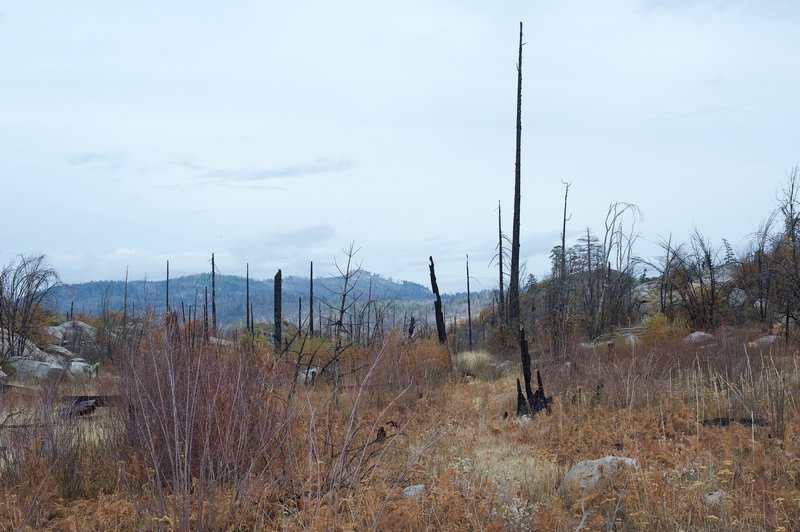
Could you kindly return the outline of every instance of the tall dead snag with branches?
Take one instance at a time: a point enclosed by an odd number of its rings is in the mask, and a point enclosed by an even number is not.
[[[749,255],[748,260],[744,261],[740,274],[742,278],[741,285],[747,294],[749,300],[754,301],[754,307],[758,314],[758,318],[762,332],[767,332],[771,326],[771,320],[772,308],[771,301],[775,281],[773,259],[771,252],[771,244],[773,239],[772,228],[774,221],[773,215],[764,222],[756,233],[752,250]]]
[[[787,179],[779,197],[779,210],[783,218],[784,226],[782,236],[776,247],[775,255],[779,276],[779,293],[783,314],[785,340],[789,341],[790,321],[797,323],[800,319],[798,315],[800,308],[800,251],[798,247],[800,243],[800,167],[796,166],[787,175]]]
[[[520,314],[519,293],[520,227],[520,199],[521,177],[521,136],[522,128],[521,115],[522,93],[522,69],[523,25],[520,21],[520,31],[517,69],[518,75],[517,98],[516,130],[515,190],[514,195],[514,205],[510,275],[508,294],[508,307],[507,311],[509,324],[514,328],[518,327]]]
[[[10,356],[23,354],[26,344],[44,323],[44,305],[50,292],[58,285],[59,281],[56,271],[46,266],[44,255],[37,256],[22,256],[6,265],[0,272],[0,363]]]
[[[281,352],[282,330],[281,302],[282,290],[282,273],[280,268],[274,276],[274,329],[273,340],[275,348],[277,352]]]
[[[633,253],[633,247],[639,236],[636,225],[642,218],[641,210],[634,203],[616,202],[610,205],[606,215],[603,241],[599,250],[603,252],[598,266],[602,274],[594,276],[596,298],[594,314],[595,318],[594,331],[598,334],[606,332],[611,325],[626,322],[635,277],[634,272],[638,260]]]
[[[353,260],[358,250],[353,249],[355,244],[351,243],[349,249],[345,251],[347,262],[343,270],[336,260],[336,267],[342,280],[339,302],[335,324],[335,334],[332,359],[330,363],[333,368],[333,405],[338,409],[341,380],[341,359],[343,354],[352,344],[352,328],[349,332],[344,323],[345,318],[354,306],[356,302],[352,295],[356,283],[362,271],[360,266],[354,267]]]
[[[432,256],[429,258],[430,262],[429,267],[432,290],[436,298],[434,302],[435,315],[438,340],[440,344],[446,344],[447,340],[446,327],[443,315],[442,302],[435,274],[434,263]]]
[[[503,263],[505,258],[504,253],[504,248],[503,244],[504,236],[502,230],[501,205],[498,200],[498,251],[497,255],[499,274],[499,295],[497,303],[498,307],[498,315],[503,323],[507,323],[507,315],[505,309],[504,278]]]

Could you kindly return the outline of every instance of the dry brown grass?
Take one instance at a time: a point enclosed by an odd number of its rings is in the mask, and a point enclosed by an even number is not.
[[[64,420],[51,416],[62,388],[19,400],[39,422],[35,427],[0,431],[7,459],[0,480],[0,528],[71,530],[146,529],[434,530],[574,530],[581,524],[584,530],[794,530],[800,520],[800,423],[797,403],[800,386],[800,354],[780,347],[755,352],[746,346],[754,331],[721,331],[711,349],[688,346],[656,323],[646,343],[603,355],[574,353],[568,360],[541,368],[547,393],[554,395],[553,412],[527,420],[514,418],[516,372],[468,382],[448,373],[449,355],[433,341],[408,342],[396,335],[384,345],[348,353],[339,408],[333,406],[330,382],[324,375],[314,386],[294,384],[294,364],[265,350],[186,350],[155,335],[134,352],[140,384],[132,385],[130,367],[118,369],[124,378],[94,385],[117,388],[137,400],[135,416],[122,409],[91,420]],[[575,462],[613,454],[638,459],[642,469],[602,490],[568,501],[558,490],[562,476]],[[399,495],[404,486],[422,483],[428,488],[420,497],[406,500]],[[735,418],[728,426],[704,425],[704,419]],[[748,417],[764,421],[751,427],[738,421]],[[708,502],[705,496],[719,490],[719,500]],[[17,404],[4,396],[5,410]],[[165,401],[175,391],[181,401]]]

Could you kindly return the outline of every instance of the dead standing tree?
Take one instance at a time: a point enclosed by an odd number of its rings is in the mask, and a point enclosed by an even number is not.
[[[280,268],[274,276],[274,331],[273,340],[276,351],[280,352],[281,348],[282,330],[281,302],[282,288],[282,273]]]
[[[499,286],[498,309],[498,313],[501,322],[506,323],[507,321],[507,315],[505,311],[504,277],[503,268],[503,262],[505,258],[503,244],[504,236],[502,230],[501,205],[498,200],[498,252],[497,256],[499,273]]]
[[[473,351],[472,319],[471,306],[470,280],[469,269],[469,258],[466,254],[466,269],[467,291],[467,306],[468,328],[468,343],[469,351]]]
[[[521,116],[522,94],[522,75],[523,57],[522,53],[523,41],[523,25],[520,21],[520,27],[517,72],[518,72],[517,95],[516,130],[515,190],[514,195],[514,205],[510,275],[508,294],[508,307],[507,312],[509,325],[514,328],[518,327],[520,311],[519,298],[520,227],[521,163],[521,137],[522,127]]]
[[[438,285],[436,280],[434,262],[431,255],[429,258],[430,262],[429,267],[432,289],[433,292],[436,298],[434,302],[437,336],[440,344],[447,344],[447,339],[446,328],[443,314],[441,297],[439,291]]]
[[[0,340],[8,330],[7,342],[0,341],[0,363],[10,355],[22,355],[27,341],[41,325],[39,321],[42,316],[43,304],[52,290],[58,285],[59,281],[56,271],[46,266],[44,255],[21,257],[5,266],[0,273]]]
[[[216,300],[216,274],[214,253],[212,253],[211,262],[211,280],[212,284],[211,299],[211,335],[217,337],[217,323]]]
[[[516,380],[517,390],[517,416],[533,414],[545,410],[548,414],[551,412],[552,396],[549,397],[545,396],[542,379],[539,371],[537,369],[537,390],[533,392],[531,382],[532,378],[531,361],[528,343],[525,334],[524,328],[520,328],[519,339],[525,391],[525,395],[523,395],[519,379]]]
[[[353,259],[358,250],[353,249],[355,244],[351,243],[349,248],[346,252],[347,261],[344,271],[336,261],[336,267],[342,279],[339,303],[335,325],[335,333],[333,353],[333,357],[330,363],[333,368],[333,406],[338,409],[341,383],[341,360],[344,353],[352,344],[352,328],[349,332],[344,324],[345,317],[355,305],[356,301],[352,295],[356,282],[361,274],[361,266],[353,268]]]
[[[309,336],[314,336],[314,284],[313,265],[313,261],[311,261],[310,265],[310,269],[309,302],[309,328],[308,332]]]

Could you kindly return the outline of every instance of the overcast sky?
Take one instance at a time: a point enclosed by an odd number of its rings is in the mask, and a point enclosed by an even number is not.
[[[695,225],[718,245],[723,237],[739,247],[769,213],[788,170],[800,161],[800,6],[796,0],[659,0],[478,2],[474,1],[169,1],[2,1],[0,13],[0,261],[21,253],[44,253],[66,282],[122,278],[128,265],[131,278],[164,278],[164,261],[169,258],[173,276],[204,271],[213,250],[222,274],[243,274],[247,260],[254,278],[270,278],[279,267],[287,275],[307,275],[308,261],[314,259],[318,274],[334,273],[333,260],[353,240],[366,270],[427,284],[427,256],[434,255],[440,286],[447,291],[464,291],[464,255],[470,254],[474,289],[496,287],[495,269],[488,266],[496,244],[498,201],[502,201],[504,227],[511,232],[514,167],[516,60],[519,20],[525,24],[523,111],[522,258],[538,277],[548,270],[548,254],[559,238],[564,180],[571,183],[567,237],[572,243],[588,226],[600,234],[609,202],[633,202],[643,210],[639,255],[654,256],[659,237],[685,240]]]

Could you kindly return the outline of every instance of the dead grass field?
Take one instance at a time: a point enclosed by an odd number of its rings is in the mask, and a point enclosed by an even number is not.
[[[541,368],[546,391],[554,396],[552,414],[518,419],[514,415],[519,364],[488,372],[484,355],[478,357],[482,371],[468,380],[447,370],[448,354],[432,342],[390,339],[385,346],[349,353],[345,367],[364,368],[344,377],[338,408],[332,400],[332,384],[323,377],[314,386],[293,385],[295,366],[258,348],[193,352],[153,339],[131,355],[140,382],[131,384],[131,365],[119,364],[121,379],[101,378],[93,385],[98,393],[121,393],[136,403],[136,409],[106,408],[87,418],[65,418],[53,415],[66,388],[53,386],[21,399],[3,395],[3,412],[23,407],[26,427],[1,429],[0,527],[4,529],[69,530],[200,529],[379,530],[574,530],[580,525],[583,530],[797,530],[800,519],[800,427],[797,402],[800,379],[798,352],[774,344],[772,349],[754,350],[746,346],[752,332],[731,330],[718,334],[719,341],[708,347],[687,346],[669,334],[645,334],[643,342],[606,353],[574,353],[569,360],[550,361]],[[575,462],[610,455],[632,457],[642,468],[604,489],[569,498],[558,489],[563,475]],[[424,483],[426,492],[409,500],[400,496],[401,488]]]

